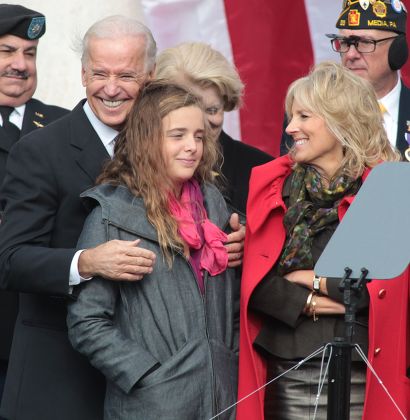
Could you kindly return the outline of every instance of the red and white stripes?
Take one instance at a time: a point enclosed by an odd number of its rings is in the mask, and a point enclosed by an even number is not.
[[[284,111],[283,102],[287,87],[295,79],[307,73],[312,64],[327,59],[338,61],[338,55],[331,50],[329,40],[323,34],[336,32],[335,24],[343,0],[148,0],[140,0],[146,20],[156,39],[160,50],[185,41],[202,41],[210,44],[235,63],[246,86],[244,104],[239,113],[232,112],[226,115],[225,129],[233,137],[253,145],[274,155],[278,155]],[[404,69],[403,75],[410,73]]]

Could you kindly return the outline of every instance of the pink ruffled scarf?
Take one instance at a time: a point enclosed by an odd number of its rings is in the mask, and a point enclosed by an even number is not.
[[[196,180],[193,179],[184,183],[182,189],[180,201],[177,201],[174,196],[170,196],[169,204],[170,211],[177,221],[179,233],[190,249],[198,250],[199,256],[200,275],[202,281],[202,269],[206,270],[213,276],[218,274],[226,270],[228,261],[228,255],[227,250],[224,245],[227,239],[227,235],[208,219],[206,210],[203,204],[203,196],[199,184]],[[192,258],[195,254],[195,250],[191,255]]]

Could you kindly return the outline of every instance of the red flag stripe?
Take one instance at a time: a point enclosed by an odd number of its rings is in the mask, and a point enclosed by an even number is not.
[[[269,0],[225,0],[225,8],[235,63],[244,82],[246,87],[244,106],[241,112],[241,126],[242,140],[276,156],[278,156],[284,110],[283,101],[287,87],[292,81],[306,73],[313,63],[313,56],[304,1],[280,2]]]

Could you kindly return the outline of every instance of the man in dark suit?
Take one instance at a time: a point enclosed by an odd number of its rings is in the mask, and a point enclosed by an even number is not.
[[[401,1],[386,1],[382,0],[372,4],[368,2],[343,2],[343,9],[336,22],[336,26],[339,30],[339,34],[328,34],[333,50],[340,54],[342,64],[371,83],[375,90],[383,115],[386,131],[391,144],[395,146],[404,154],[409,145],[405,138],[410,139],[410,89],[405,86],[399,75],[399,69],[407,62],[408,52],[408,47],[406,39],[406,27],[407,11]],[[293,144],[284,132],[281,144],[281,154],[286,154],[289,149],[285,146]]]
[[[222,173],[227,181],[223,189],[224,196],[228,204],[231,205],[232,209],[239,212],[245,217],[247,200],[249,188],[249,181],[252,169],[254,167],[271,161],[273,157],[262,151],[243,142],[232,139],[228,134],[221,130],[219,137],[219,141],[222,147],[223,160]]]
[[[113,242],[82,252],[75,249],[77,240],[87,213],[78,195],[93,184],[105,160],[109,159],[113,149],[112,141],[117,135],[138,93],[141,83],[149,77],[153,69],[156,50],[150,31],[137,21],[107,19],[90,28],[84,40],[82,77],[88,100],[81,101],[72,112],[50,125],[30,133],[14,145],[10,152],[4,182],[0,193],[3,218],[0,228],[0,286],[20,292],[20,306],[14,334],[9,366],[0,414],[8,419],[32,419],[101,420],[105,382],[99,373],[90,366],[84,358],[71,349],[66,332],[66,300],[70,295],[70,286],[98,274],[116,280],[136,280],[151,269],[155,257],[151,252],[143,250],[134,242]]]
[[[10,149],[14,143],[27,133],[42,127],[66,114],[68,110],[55,106],[47,105],[37,100],[32,98],[37,86],[36,56],[39,39],[45,32],[45,18],[42,14],[18,5],[0,4],[0,149],[0,185],[3,181],[6,169],[6,163]],[[18,304],[18,294],[0,290],[0,399],[3,390],[14,326],[17,314]]]
[[[9,156],[5,181],[0,192],[4,208],[3,222],[0,226],[0,286],[20,291],[20,307],[14,335],[8,375],[0,413],[8,419],[19,420],[101,420],[105,383],[101,374],[91,367],[85,359],[70,347],[66,327],[66,300],[71,298],[71,286],[91,279],[96,275],[116,281],[136,281],[152,270],[155,260],[154,253],[138,247],[138,241],[111,241],[92,249],[79,250],[75,248],[87,211],[79,199],[79,194],[93,185],[103,165],[113,154],[113,142],[122,127],[143,83],[151,77],[155,66],[156,46],[150,30],[137,21],[119,16],[112,16],[95,23],[86,33],[82,45],[82,80],[86,90],[87,99],[80,102],[71,113],[41,130],[28,135],[14,146]],[[231,245],[231,265],[237,264],[237,255],[241,256],[241,243]],[[231,242],[243,238],[243,229],[230,235]]]

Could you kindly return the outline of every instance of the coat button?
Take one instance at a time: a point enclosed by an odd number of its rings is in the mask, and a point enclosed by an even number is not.
[[[386,289],[382,289],[378,292],[378,296],[381,300],[382,299],[386,296],[387,291],[386,293]]]
[[[381,353],[381,348],[377,347],[379,348],[377,348],[374,350],[374,354],[375,356],[379,355],[380,351]]]

